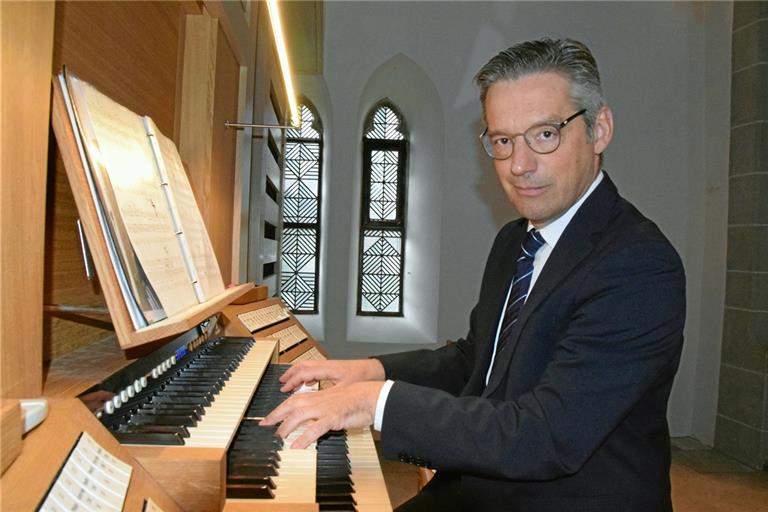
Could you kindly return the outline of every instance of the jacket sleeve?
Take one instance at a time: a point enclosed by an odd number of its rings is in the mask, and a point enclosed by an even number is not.
[[[419,350],[380,356],[375,356],[384,366],[386,378],[410,383],[415,385],[438,389],[453,395],[458,395],[470,377],[477,357],[478,337],[478,322],[479,306],[475,305],[470,315],[469,330],[466,337],[436,350]],[[482,297],[491,286],[498,286],[498,276],[491,269],[498,268],[498,261],[506,256],[511,230],[521,229],[522,221],[516,221],[508,224],[498,232],[488,256],[482,281],[480,294]]]
[[[475,341],[473,334],[477,305],[470,314],[470,329],[467,337],[435,350],[419,350],[379,356],[375,356],[384,366],[386,378],[441,390],[452,395],[458,395],[466,383],[472,370],[474,361]]]
[[[472,396],[456,397],[445,391],[400,381],[395,382],[386,404],[382,429],[382,451],[386,458],[415,458],[436,469],[511,479],[544,480],[576,473],[618,425],[639,408],[663,422],[670,385],[679,361],[685,312],[684,275],[678,256],[669,244],[656,241],[641,241],[607,253],[583,269],[564,328],[558,332],[551,359],[536,386],[512,400],[497,400]]]

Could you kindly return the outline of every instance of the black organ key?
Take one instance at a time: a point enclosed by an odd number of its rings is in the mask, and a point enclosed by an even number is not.
[[[282,440],[276,436],[277,427],[261,427],[254,421],[244,420],[241,425],[227,454],[227,497],[245,499],[274,499],[274,483],[270,477],[279,475],[280,459],[279,451],[283,445]]]
[[[191,414],[197,421],[201,420],[206,410],[202,406],[198,405],[174,404],[176,403],[159,404],[145,403],[139,407],[138,411],[147,414],[163,414],[186,413]]]
[[[122,425],[113,434],[121,443],[132,444],[173,445],[184,445],[183,438],[189,436],[188,430],[184,427],[149,425]]]
[[[275,495],[274,496],[273,488],[267,485],[259,484],[231,483],[227,482],[227,498],[240,499],[273,499]]]
[[[165,414],[133,414],[128,421],[128,425],[160,425],[177,426],[192,427],[197,425],[197,420],[191,415]]]
[[[351,470],[346,439],[346,433],[342,431],[330,431],[317,440],[317,467],[316,500],[319,505],[320,510],[325,511],[339,510],[354,511],[356,503],[353,496],[354,488],[351,481]]]
[[[276,427],[260,427],[255,419],[264,417],[290,395],[280,391],[281,384],[279,378],[287,369],[289,365],[270,365],[264,373],[247,411],[246,416],[233,440],[228,453],[227,497],[246,499],[271,499],[273,494],[265,493],[259,485],[267,485],[266,479],[272,475],[273,469],[279,476],[280,469],[279,452],[283,442],[275,437]],[[321,511],[355,511],[354,487],[351,477],[351,470],[345,432],[334,431],[326,434],[317,441],[316,499]]]
[[[208,342],[192,353],[186,355],[163,375],[151,381],[147,387],[128,399],[111,414],[102,413],[101,420],[113,433],[122,444],[184,444],[184,437],[190,437],[186,427],[193,427],[204,421],[205,409],[213,403],[255,341],[245,338],[236,339],[220,338]]]

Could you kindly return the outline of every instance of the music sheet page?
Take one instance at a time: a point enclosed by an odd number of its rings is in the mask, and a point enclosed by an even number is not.
[[[224,285],[219,266],[208,234],[187,175],[176,147],[173,141],[165,136],[153,126],[170,188],[177,218],[186,241],[203,295],[202,301],[208,300],[224,292]]]
[[[117,207],[111,209],[113,215],[119,215],[135,252],[167,315],[170,316],[197,303],[195,295],[176,237],[166,199],[162,190],[151,147],[141,117],[102,94],[85,82],[73,78],[76,85],[74,95],[82,123],[87,127],[86,144],[96,171],[105,172]]]

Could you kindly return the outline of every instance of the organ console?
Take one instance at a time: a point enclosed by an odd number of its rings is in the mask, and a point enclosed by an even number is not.
[[[390,504],[372,437],[368,429],[330,433],[305,450],[288,449],[293,437],[283,441],[274,436],[275,427],[259,427],[257,422],[288,396],[280,391],[279,377],[290,365],[278,363],[279,358],[295,352],[295,344],[281,344],[284,338],[275,334],[290,330],[309,346],[295,358],[323,357],[318,346],[278,299],[268,299],[257,303],[238,306],[228,312],[229,318],[239,318],[244,329],[256,329],[250,336],[215,336],[210,327],[200,333],[190,332],[126,367],[83,393],[80,398],[90,405],[100,422],[169,492],[185,510],[274,510],[276,506],[290,510],[329,510],[368,511],[391,510]],[[184,476],[192,465],[208,484]],[[230,323],[229,330],[239,330]]]
[[[274,435],[275,427],[260,427],[257,422],[288,396],[280,391],[279,377],[290,365],[278,360],[295,355],[293,361],[325,357],[315,341],[277,299],[267,299],[229,309],[226,316],[249,309],[256,316],[281,318],[247,336],[225,336],[230,332],[248,328],[215,317],[84,389],[78,396],[93,416],[84,426],[101,440],[112,439],[104,444],[142,469],[143,477],[169,496],[154,501],[173,500],[184,511],[331,510],[369,512],[392,510],[370,430],[366,428],[328,434],[306,449],[288,449],[297,432],[284,442]],[[290,329],[301,332],[303,351],[297,354],[293,344],[280,355],[281,339],[274,334]],[[11,480],[35,463],[23,459],[10,468]],[[77,417],[83,417],[82,406],[69,403],[66,408],[77,410]],[[67,425],[73,444],[78,423]],[[81,364],[93,366],[93,354]],[[11,491],[11,503],[21,488]],[[45,495],[42,488],[35,493],[39,499]],[[69,362],[68,369],[76,370],[77,363]],[[300,390],[309,393],[317,387]]]
[[[51,70],[67,66],[113,99],[152,119],[177,144],[202,212],[225,282],[240,282],[239,273],[248,266],[248,280],[266,284],[275,292],[279,267],[275,247],[279,238],[262,237],[261,225],[279,226],[279,194],[249,197],[250,191],[280,187],[281,131],[272,129],[259,136],[226,129],[224,121],[252,112],[255,121],[277,124],[285,117],[285,92],[261,2],[204,2],[0,3],[5,46],[19,50],[3,61],[3,75],[21,98],[21,110],[3,110],[3,125],[14,126],[12,144],[3,139],[3,154],[17,165],[0,173],[4,197],[16,202],[3,219],[0,235],[4,254],[3,289],[14,291],[2,304],[0,325],[3,471],[0,486],[3,510],[38,510],[82,438],[96,442],[105,460],[117,459],[132,468],[120,511],[310,510],[391,510],[370,431],[366,429],[331,434],[307,450],[289,450],[266,429],[257,427],[253,410],[281,364],[326,357],[322,348],[277,298],[268,298],[266,286],[241,285],[187,313],[141,330],[132,328],[120,301],[93,223],[89,223],[90,204],[70,172],[73,150],[59,96],[50,101]],[[4,400],[45,396],[51,409],[46,420],[22,438],[18,431],[19,407]],[[91,253],[99,281],[88,281],[82,272],[82,254]],[[86,231],[87,247],[76,241],[74,226],[79,217]],[[50,119],[60,130],[48,149]],[[240,262],[244,255],[258,254],[258,261]],[[88,481],[75,495],[88,490]]]

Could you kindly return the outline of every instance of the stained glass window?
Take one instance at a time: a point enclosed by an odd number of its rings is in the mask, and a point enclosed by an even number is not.
[[[297,313],[313,313],[318,311],[320,214],[321,194],[322,128],[318,117],[312,107],[307,104],[300,104],[300,110],[302,121],[300,128],[287,130],[286,136],[283,204],[282,216],[283,224],[281,247],[281,264],[280,295],[287,306]]]
[[[359,262],[358,315],[402,316],[405,221],[407,136],[402,116],[391,102],[384,100],[373,109],[366,120],[363,141],[363,176]]]

